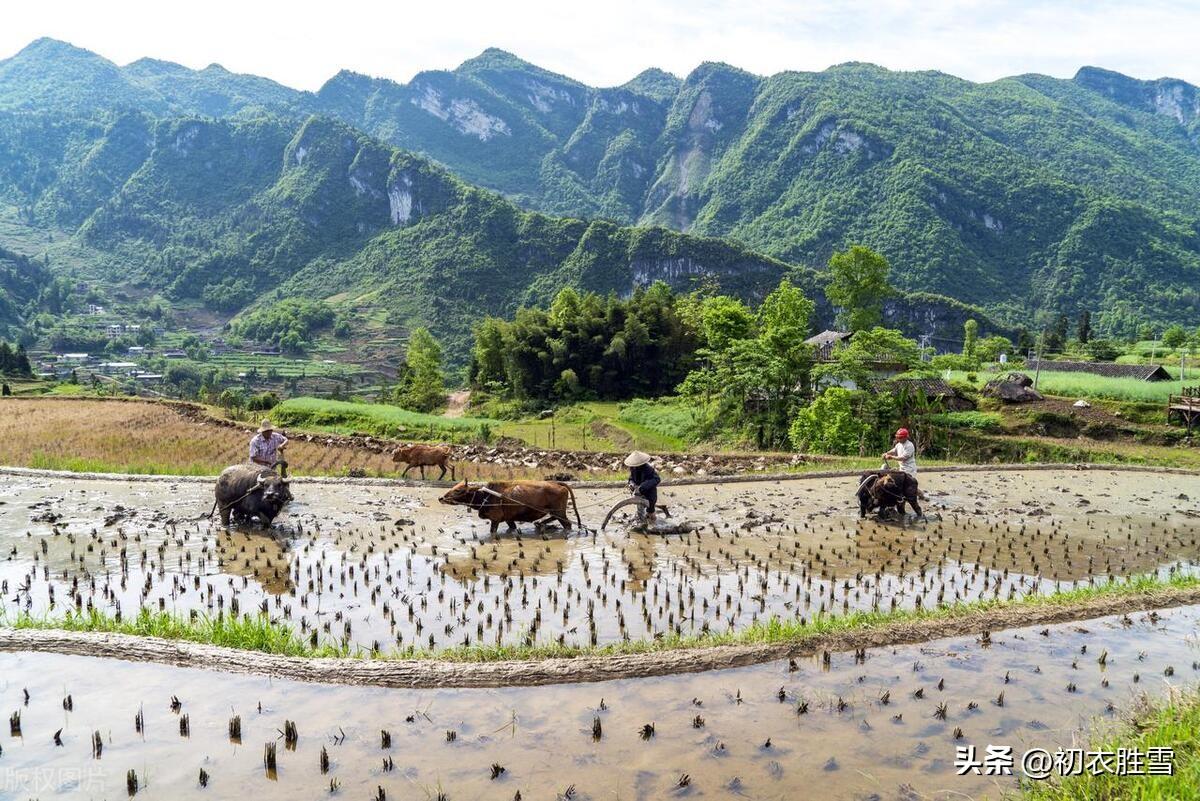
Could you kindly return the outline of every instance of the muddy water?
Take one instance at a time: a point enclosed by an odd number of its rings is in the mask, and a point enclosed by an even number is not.
[[[0,484],[0,609],[40,614],[92,607],[128,616],[143,608],[217,614],[265,612],[324,642],[348,642],[363,648],[439,648],[470,643],[559,642],[583,645],[659,635],[735,629],[772,616],[796,618],[864,609],[926,606],[984,597],[1008,598],[1143,573],[1195,572],[1200,551],[1200,476],[1067,470],[926,475],[929,521],[906,524],[857,519],[854,479],[819,479],[665,488],[661,495],[685,533],[634,534],[621,523],[593,534],[524,528],[517,534],[493,534],[467,510],[437,505],[438,490],[347,485],[295,484],[297,500],[270,531],[225,530],[195,518],[212,506],[209,487],[195,483],[84,481],[1,476]],[[622,493],[617,490],[579,490],[584,522],[597,522]]]
[[[675,797],[786,799],[817,797],[832,799],[994,798],[1015,785],[1015,777],[956,776],[955,745],[1010,745],[1018,756],[1031,747],[1072,747],[1129,707],[1140,693],[1159,695],[1198,676],[1200,607],[1187,607],[1153,617],[1144,615],[993,634],[989,645],[969,637],[833,657],[703,674],[580,685],[490,690],[412,691],[320,686],[162,666],[42,654],[0,654],[0,713],[21,712],[21,737],[0,730],[4,798],[124,798],[127,771],[135,769],[147,798],[287,799],[324,797],[334,779],[343,798],[368,798],[383,786],[388,798],[484,799],[565,797],[573,785],[575,799],[657,799]],[[262,758],[268,741],[277,744],[277,775],[267,777]],[[300,737],[293,751],[282,739],[286,721],[293,721]],[[241,717],[241,742],[230,740],[229,720]],[[104,747],[99,759],[92,758],[92,733],[99,732]],[[209,787],[199,796],[200,769],[209,774]],[[320,772],[322,747],[329,756],[329,773]],[[189,734],[179,733],[182,716],[187,715]],[[642,739],[645,724],[653,724],[653,737]],[[390,733],[391,747],[382,747],[382,731]],[[140,711],[145,725],[139,734],[134,725]],[[492,764],[505,770],[492,780]]]

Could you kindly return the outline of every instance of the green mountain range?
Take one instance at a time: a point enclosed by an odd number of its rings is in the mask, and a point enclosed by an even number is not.
[[[0,151],[0,188],[33,225],[56,224],[108,253],[120,253],[140,276],[196,296],[215,284],[261,290],[267,277],[289,292],[363,286],[395,320],[416,313],[448,331],[485,309],[543,297],[563,282],[627,292],[632,281],[661,275],[683,284],[710,270],[729,288],[751,293],[788,270],[819,284],[816,268],[849,243],[865,243],[888,256],[900,289],[946,295],[983,308],[1007,325],[1033,324],[1034,313],[1090,311],[1099,330],[1129,335],[1140,321],[1195,323],[1200,294],[1200,93],[1182,80],[1143,81],[1088,67],[1069,81],[1028,74],[981,85],[935,72],[898,73],[862,63],[761,77],[721,64],[703,64],[683,80],[651,69],[618,88],[592,88],[492,49],[450,71],[422,72],[405,84],[342,71],[313,94],[212,66],[199,71],[147,59],[123,67],[59,41],[39,40],[0,65],[0,126],[14,144]],[[971,310],[945,303],[923,312],[911,301],[892,309],[913,328],[948,328]],[[452,294],[441,291],[462,276],[484,282]],[[534,215],[451,177],[497,191]],[[665,226],[695,237],[630,226]]]

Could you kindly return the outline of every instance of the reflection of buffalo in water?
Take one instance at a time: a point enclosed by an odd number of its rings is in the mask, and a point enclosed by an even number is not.
[[[857,494],[860,505],[860,517],[865,517],[870,512],[878,509],[881,514],[890,509],[895,511],[897,515],[903,516],[906,503],[910,505],[917,516],[923,516],[919,503],[918,490],[918,483],[915,477],[901,471],[888,470],[863,474]]]
[[[215,508],[219,508],[222,524],[228,527],[231,516],[244,521],[257,519],[263,529],[268,528],[287,502],[293,498],[287,481],[272,469],[251,464],[242,464],[228,467],[218,477],[215,489]]]
[[[254,579],[268,594],[283,595],[291,592],[294,586],[292,579],[288,542],[268,534],[252,533],[236,530],[220,532],[217,538],[217,555],[220,559],[222,572]]]
[[[480,575],[507,577],[549,576],[558,573],[561,567],[570,564],[577,540],[568,538],[566,530],[546,531],[537,537],[498,533],[494,536],[486,535],[474,543],[465,543],[470,552],[458,551],[447,554],[442,569],[444,573],[459,581],[475,580]]]

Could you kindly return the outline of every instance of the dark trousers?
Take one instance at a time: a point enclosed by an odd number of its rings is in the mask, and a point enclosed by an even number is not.
[[[657,500],[657,486],[646,487],[642,486],[637,489],[636,494],[648,501],[649,505],[647,512],[650,514],[654,514],[656,510]]]

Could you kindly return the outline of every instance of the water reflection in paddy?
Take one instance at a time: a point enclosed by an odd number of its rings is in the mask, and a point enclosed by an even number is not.
[[[1194,571],[1198,553],[1200,477],[1065,469],[1060,471],[928,475],[923,481],[933,519],[908,526],[857,520],[853,478],[683,487],[663,490],[677,516],[695,524],[696,530],[673,536],[635,534],[619,528],[593,535],[555,531],[493,536],[464,510],[436,505],[437,489],[296,484],[297,501],[272,532],[225,531],[197,519],[211,505],[210,487],[195,483],[80,481],[0,476],[0,594],[5,611],[54,612],[91,607],[128,616],[143,608],[239,615],[262,610],[322,641],[349,642],[365,648],[433,648],[474,643],[559,642],[582,645],[679,633],[731,630],[771,616],[795,618],[863,609],[911,608],[985,597],[1009,598],[1144,572]],[[579,495],[585,518],[594,522],[620,490],[582,490]]]
[[[990,646],[973,637],[853,654],[725,671],[662,678],[530,688],[425,691],[323,686],[154,665],[41,654],[0,654],[0,712],[21,711],[21,737],[0,736],[5,797],[123,798],[127,771],[133,769],[149,798],[198,797],[200,769],[210,776],[204,798],[323,798],[334,780],[345,798],[367,798],[383,786],[388,798],[491,798],[562,798],[573,785],[576,799],[652,799],[693,796],[792,799],[804,797],[881,799],[999,797],[1016,779],[954,775],[953,762],[957,744],[1053,748],[1081,743],[1081,727],[1112,719],[1140,693],[1163,694],[1168,686],[1195,681],[1200,654],[1195,645],[1200,606],[1151,614],[992,634]],[[264,775],[263,748],[277,742],[278,771],[273,781]],[[285,720],[294,722],[300,737],[293,751],[284,746]],[[229,720],[240,716],[241,742],[230,740]],[[91,757],[95,731],[104,743],[99,760]],[[323,748],[330,762],[328,774],[320,772]],[[186,714],[190,733],[182,737],[179,722]]]

